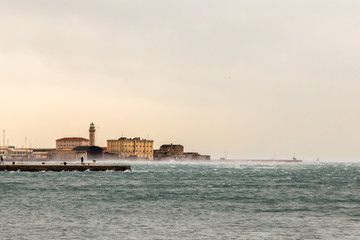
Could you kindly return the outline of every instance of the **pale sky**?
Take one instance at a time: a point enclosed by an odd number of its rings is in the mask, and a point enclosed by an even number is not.
[[[33,147],[55,147],[55,139],[73,136],[88,137],[89,123],[94,122],[97,127],[97,145],[106,146],[106,140],[123,136],[153,139],[156,148],[165,143],[183,144],[186,151],[195,151],[221,158],[226,151],[228,158],[291,158],[294,152],[303,160],[321,159],[328,160],[360,160],[360,80],[360,0],[316,0],[146,0],[61,0],[0,0],[0,95],[1,107],[0,128],[5,129],[10,145],[24,146],[26,136]]]

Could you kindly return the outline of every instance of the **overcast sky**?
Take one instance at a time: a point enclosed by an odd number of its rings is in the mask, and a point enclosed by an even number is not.
[[[127,0],[82,0],[41,0],[1,0],[0,5],[0,96],[1,106],[0,128],[5,129],[10,145],[25,146],[25,135],[34,147],[55,147],[55,139],[70,136],[88,137],[89,124],[93,121],[97,127],[97,145],[106,146],[106,140],[124,136],[149,138],[155,140],[155,147],[168,143],[182,143],[187,151],[195,151],[221,158],[226,150],[228,158],[291,157],[295,153],[301,159],[348,160],[360,160],[360,67],[360,0],[337,1],[327,0],[177,0]]]

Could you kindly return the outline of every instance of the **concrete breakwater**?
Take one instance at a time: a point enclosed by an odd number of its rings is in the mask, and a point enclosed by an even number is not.
[[[294,159],[292,160],[238,160],[236,161],[243,162],[254,162],[269,163],[275,162],[290,163],[295,163],[304,162],[301,160]]]
[[[42,165],[19,164],[7,165],[3,164],[5,165],[0,165],[0,171],[24,171],[29,172],[50,171],[54,171],[58,172],[63,171],[105,171],[109,170],[114,171],[131,171],[131,166],[127,165],[51,165],[41,164]]]

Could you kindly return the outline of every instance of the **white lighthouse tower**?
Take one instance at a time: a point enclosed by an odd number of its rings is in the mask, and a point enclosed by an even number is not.
[[[95,146],[95,131],[96,131],[94,123],[92,123],[90,124],[89,133],[89,145],[91,146]]]

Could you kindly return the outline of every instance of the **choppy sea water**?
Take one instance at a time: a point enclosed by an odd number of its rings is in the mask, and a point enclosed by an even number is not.
[[[307,164],[303,163],[271,164],[246,164],[234,163],[230,164],[158,163],[131,163],[133,172],[0,172],[0,239],[360,239],[360,163],[339,163]]]

